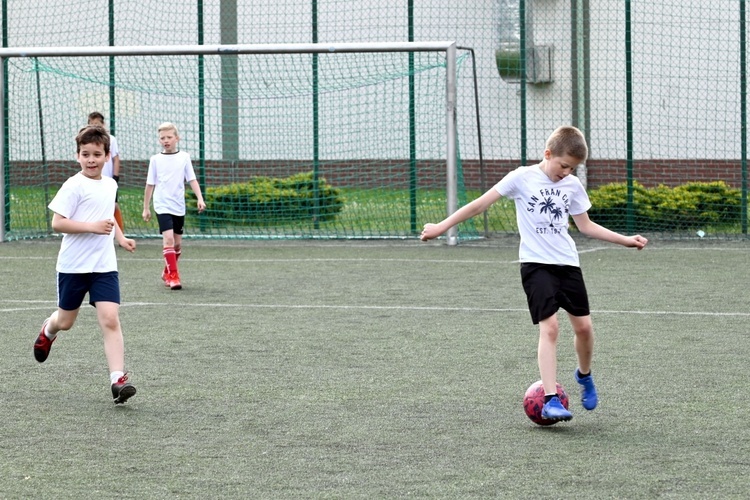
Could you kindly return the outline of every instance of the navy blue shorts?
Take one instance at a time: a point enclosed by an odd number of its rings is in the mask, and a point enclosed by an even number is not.
[[[87,293],[89,294],[89,303],[94,306],[98,302],[111,302],[120,304],[120,292],[118,271],[102,273],[57,273],[57,285],[58,307],[64,310],[71,311],[79,309]]]
[[[588,296],[580,267],[542,264],[538,263],[521,263],[521,270],[522,284],[527,296],[527,302],[533,324],[537,324],[541,321],[553,315],[561,308],[574,316],[586,316],[590,314]]]
[[[183,235],[185,216],[180,216],[169,214],[157,214],[157,219],[159,224],[159,228],[160,234],[168,230],[173,230],[175,234]]]

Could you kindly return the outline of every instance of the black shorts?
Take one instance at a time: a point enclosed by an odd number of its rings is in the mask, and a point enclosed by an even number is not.
[[[161,214],[157,213],[157,219],[159,224],[159,228],[160,234],[168,230],[173,230],[175,234],[182,235],[184,228],[185,216],[180,216],[169,214]]]
[[[522,284],[527,297],[528,306],[533,324],[537,324],[541,321],[553,315],[561,308],[574,316],[586,316],[590,314],[588,296],[580,267],[554,265],[534,263],[521,263],[521,270]]]
[[[89,303],[95,306],[95,302],[112,302],[120,304],[119,276],[117,271],[101,273],[57,273],[57,284],[58,306],[62,310],[72,311],[80,308],[86,294],[89,293]]]

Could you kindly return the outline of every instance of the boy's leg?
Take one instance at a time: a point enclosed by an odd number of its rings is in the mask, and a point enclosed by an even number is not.
[[[559,421],[564,421],[572,419],[572,413],[564,407],[557,393],[556,369],[557,365],[556,357],[557,341],[559,334],[559,325],[556,313],[539,322],[540,335],[538,349],[538,361],[539,369],[545,391],[545,403],[542,410],[542,417],[547,419]]]
[[[57,297],[58,309],[48,318],[44,322],[34,344],[33,350],[35,358],[38,362],[44,362],[48,357],[51,347],[59,331],[69,330],[75,322],[81,305],[90,285],[90,275],[83,274],[57,273]]]
[[[136,389],[128,380],[128,375],[125,370],[124,349],[124,342],[119,317],[119,303],[101,301],[96,303],[97,316],[103,337],[105,354],[110,372],[111,391],[114,403],[119,404],[125,403],[128,399],[136,394]]]
[[[96,304],[97,317],[103,336],[105,355],[110,373],[119,371],[124,372],[125,363],[124,360],[124,344],[119,317],[119,303],[99,301]]]
[[[115,404],[123,403],[135,394],[136,390],[128,381],[128,377],[125,371],[124,348],[124,342],[119,317],[119,306],[120,300],[119,277],[118,272],[110,272],[106,273],[95,274],[90,292],[90,303],[96,307],[97,317],[103,337],[105,355],[110,373],[111,391]]]
[[[539,322],[538,366],[546,395],[556,394],[556,373],[557,363],[556,359],[557,341],[559,330],[557,315],[555,314]]]
[[[171,228],[162,232],[163,240],[163,255],[168,273],[172,273],[177,271],[177,266],[174,245],[175,247],[175,239],[174,232]]]
[[[159,229],[163,239],[163,254],[165,265],[164,270],[162,274],[162,278],[167,286],[171,286],[173,279],[176,275],[177,271],[177,266],[176,257],[174,249],[175,243],[175,228],[174,224],[175,216],[167,213],[163,214],[157,213],[157,218],[159,225]]]
[[[181,254],[181,246],[184,223],[184,216],[172,216],[173,232],[173,246],[175,262],[174,271],[170,275],[168,282],[169,287],[173,290],[180,290],[182,287],[179,269],[177,262]]]
[[[58,308],[50,317],[45,320],[34,344],[33,350],[35,358],[38,362],[44,362],[48,358],[52,344],[60,331],[67,331],[72,327],[76,319],[80,309],[76,309],[71,311]]]
[[[590,315],[582,316],[576,316],[568,314],[575,334],[574,344],[578,360],[578,366],[574,375],[576,380],[581,387],[581,399],[583,407],[588,410],[594,410],[598,403],[598,396],[591,372],[591,367],[593,355],[594,339],[594,335],[593,326]]]
[[[181,254],[182,239],[182,235],[180,234],[175,233],[174,236],[174,246],[176,261],[179,261]]]
[[[575,334],[574,339],[574,345],[578,360],[578,366],[581,373],[585,374],[590,373],[593,354],[594,338],[593,326],[590,315],[584,316],[574,316],[569,314],[570,321]]]

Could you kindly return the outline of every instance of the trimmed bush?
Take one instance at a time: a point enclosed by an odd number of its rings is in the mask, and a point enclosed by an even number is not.
[[[264,224],[269,222],[296,221],[314,218],[317,210],[318,221],[331,220],[343,209],[344,201],[340,194],[340,190],[329,185],[324,178],[318,178],[317,186],[318,200],[316,207],[316,192],[312,171],[283,178],[257,177],[245,183],[237,183],[207,188],[204,197],[207,207],[204,213],[207,221],[222,225],[228,223],[247,225]],[[196,199],[191,190],[186,190],[189,216],[197,216]]]
[[[741,217],[741,194],[739,189],[732,188],[722,180],[712,182],[691,182],[672,188],[662,185],[652,188],[645,188],[635,181],[633,197],[635,229],[640,231],[651,230],[665,231],[693,229],[737,224]],[[593,206],[589,211],[590,218],[615,231],[622,231],[626,229],[627,203],[627,185],[623,183],[612,183],[590,191],[589,196]]]

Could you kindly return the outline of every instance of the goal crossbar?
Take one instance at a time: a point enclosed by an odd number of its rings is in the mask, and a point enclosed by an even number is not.
[[[446,94],[445,98],[446,150],[446,209],[448,216],[457,210],[458,194],[456,131],[456,41],[426,41],[419,42],[316,43],[262,44],[208,45],[140,46],[21,47],[0,48],[0,95],[5,96],[5,63],[8,58],[63,57],[189,55],[287,54],[299,53],[326,54],[368,52],[372,53],[395,52],[446,52]],[[0,134],[0,242],[5,241],[6,206],[5,202],[6,164],[6,147],[4,134]],[[458,243],[457,228],[453,227],[446,234],[449,246]],[[0,124],[6,124],[6,109],[0,105]]]

